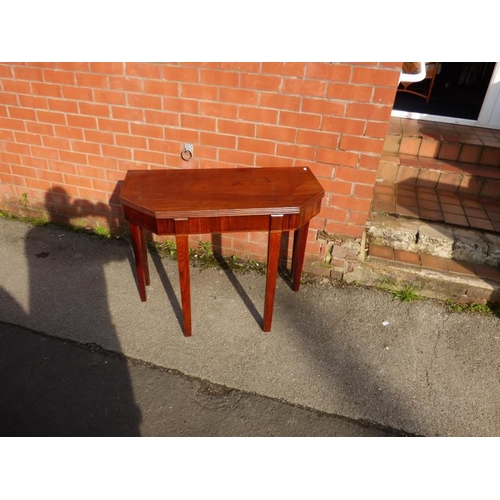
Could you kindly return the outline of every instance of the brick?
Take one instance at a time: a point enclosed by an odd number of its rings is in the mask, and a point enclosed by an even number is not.
[[[141,108],[117,107],[112,106],[111,109],[112,118],[119,120],[137,121],[141,122],[145,121],[144,116],[145,118],[145,110]]]
[[[70,143],[68,139],[64,138],[55,137],[47,136],[43,136],[42,139],[43,141],[43,145],[47,148],[59,149],[70,150]]]
[[[31,89],[31,83],[26,81],[18,80],[14,80],[2,79],[2,89],[6,92],[10,92],[22,94],[31,94],[32,90]],[[37,89],[38,91],[38,86]]]
[[[198,145],[196,149],[197,154],[197,158],[207,160],[216,160],[217,158],[218,152],[218,148],[212,146]],[[176,153],[176,157],[180,157],[180,153]],[[179,148],[179,152],[180,150],[182,148]]]
[[[266,139],[274,140],[284,142],[294,142],[297,132],[296,128],[291,128],[268,125],[257,125],[256,137]]]
[[[56,172],[48,170],[41,169],[37,169],[37,176],[39,179],[53,183],[62,184],[64,181],[63,174]]]
[[[418,254],[413,252],[410,252],[402,250],[394,249],[394,259],[395,261],[404,262],[404,263],[418,266],[420,265],[420,259]]]
[[[161,153],[157,152],[149,151],[138,150],[134,150],[133,159],[137,161],[162,165],[166,164],[165,163],[165,155]]]
[[[54,131],[54,129],[53,125],[44,123],[32,122],[26,122],[26,127],[27,131],[31,133],[38,134],[53,135]]]
[[[377,123],[379,122],[368,121],[366,124],[366,130],[364,135],[367,137],[386,139],[387,135],[387,126],[388,126],[387,122]],[[386,151],[385,144],[384,145],[384,151]]]
[[[175,82],[150,80],[144,80],[144,90],[145,94],[129,94],[131,96],[138,96],[134,99],[140,99],[139,96],[143,95],[143,99],[147,100],[148,96],[146,94],[157,94],[162,96],[166,96],[179,97],[179,84]],[[146,107],[160,107],[160,104],[155,103],[154,106],[143,106]],[[130,98],[129,101],[130,104]]]
[[[194,144],[199,143],[199,131],[195,130],[182,129],[166,128],[165,131],[165,139],[173,141],[186,142],[190,142]]]
[[[366,103],[371,101],[371,97],[373,92],[373,87],[370,86],[356,85],[345,83],[333,82],[328,84],[326,95],[326,98],[351,102],[353,101]]]
[[[89,63],[87,62],[59,62],[57,65],[58,69],[64,70],[66,71],[70,71],[89,72]]]
[[[336,179],[326,179],[320,178],[319,181],[327,193],[331,193],[338,194],[346,196],[350,196],[352,194],[352,190],[353,184],[351,183]]]
[[[249,73],[257,73],[260,71],[261,63],[257,62],[221,62],[218,66],[222,69],[227,69],[235,71],[241,71]]]
[[[325,231],[331,234],[343,235],[357,238],[361,237],[364,231],[364,227],[327,221],[325,227]]]
[[[219,88],[215,86],[202,85],[188,84],[181,84],[180,97],[189,99],[190,98],[201,100],[207,100],[218,101]]]
[[[274,109],[239,106],[239,118],[242,120],[263,123],[277,124],[278,120],[278,111]]]
[[[106,74],[106,75],[110,74],[119,75],[124,74],[124,63],[118,62],[90,62],[90,68],[91,72],[98,73]]]
[[[154,96],[146,94],[136,94],[129,93],[127,96],[127,101],[129,106],[133,107],[155,109],[160,110],[162,107],[162,99],[158,96]]]
[[[341,151],[333,149],[318,149],[316,157],[316,161],[326,163],[330,163],[336,165],[343,165],[356,166],[358,163],[358,156],[356,153]]]
[[[343,135],[340,141],[340,148],[345,150],[352,151],[356,151],[373,153],[380,154],[382,153],[383,145],[383,140],[379,140],[370,138]]]
[[[189,128],[199,130],[216,131],[216,119],[209,117],[198,116],[182,115],[181,118],[181,127],[185,128]]]
[[[370,243],[368,252],[371,257],[384,258],[382,259],[392,260],[394,259],[394,255],[393,250],[391,247],[382,246],[373,244],[371,244]]]
[[[256,105],[259,103],[259,95],[257,91],[243,89],[229,88],[220,88],[219,93],[219,100],[222,102],[228,102],[237,104]],[[262,107],[266,107],[264,103]]]
[[[51,170],[64,173],[70,173],[74,174],[76,172],[76,168],[74,164],[72,163],[68,163],[59,161],[49,160],[48,163],[48,168]],[[45,169],[45,166],[40,167]],[[43,161],[45,165],[45,160],[43,160]],[[33,165],[36,166],[38,165]]]
[[[312,147],[286,144],[282,144],[278,143],[276,153],[278,156],[289,157],[308,160],[314,160],[316,152],[316,149]]]
[[[50,123],[60,125],[66,125],[66,115],[62,113],[51,112],[49,111],[38,110],[36,114],[37,114],[37,118],[39,122]]]
[[[100,118],[98,120],[98,126],[99,130],[114,132],[121,133],[129,133],[129,123],[126,121],[112,119]],[[84,128],[97,128],[95,127],[91,127],[87,126]],[[81,117],[84,118],[86,117]]]
[[[59,159],[63,162],[67,162],[81,164],[85,164],[87,163],[87,159],[86,155],[81,153],[75,152],[65,151],[61,150],[60,152],[59,150]]]
[[[360,67],[353,67],[352,82],[355,83],[389,87],[394,88],[396,87],[399,80],[400,71],[393,69],[379,69]]]
[[[335,117],[325,116],[322,121],[321,130],[325,131],[341,133],[341,134],[362,135],[364,131],[366,122],[361,120],[356,120],[352,119]]]
[[[370,104],[354,102],[355,103],[347,103],[346,118],[350,118],[361,119],[369,121],[376,121],[387,122],[390,118],[392,107],[387,105],[382,105]]]
[[[2,118],[1,123],[1,128],[23,131],[25,130],[25,123],[23,120],[7,118]]]
[[[114,157],[112,158],[130,159],[132,158],[131,149],[123,147],[118,147],[106,145],[102,145],[102,154],[105,156]]]
[[[396,88],[374,87],[372,102],[378,104],[384,104],[389,105],[392,107],[394,103],[396,94]]]
[[[257,154],[256,156],[255,165],[258,167],[291,167],[295,166],[295,159],[291,158],[285,158],[275,155]]]
[[[75,73],[67,71],[56,70],[44,69],[43,72],[43,80],[48,83],[55,83],[71,85],[75,85]]]
[[[293,111],[299,111],[301,106],[302,99],[298,96],[285,95],[280,93],[261,93],[261,106],[269,108],[282,109]]]
[[[164,126],[173,126],[178,127],[180,123],[180,118],[178,113],[172,113],[160,111],[146,110],[145,113],[145,119],[146,123],[152,124],[156,124]]]
[[[84,115],[88,115],[98,117],[104,117],[108,118],[111,117],[110,107],[106,105],[100,104],[96,104],[84,102],[80,102],[78,106],[79,106],[80,114]]]
[[[96,155],[101,154],[101,150],[100,145],[95,143],[83,141],[71,141],[71,149],[74,151],[83,153],[96,154]]]
[[[179,112],[190,114],[199,114],[199,102],[195,100],[177,98],[173,97],[162,97],[162,108],[164,111]]]
[[[57,111],[65,113],[71,113],[76,114],[79,112],[78,103],[74,101],[63,99],[57,99],[47,98],[47,102],[51,111]]]
[[[200,69],[200,80],[202,84],[210,85],[214,85],[222,87],[237,87],[239,83],[239,73],[226,70],[204,69]]]
[[[372,185],[359,184],[355,184],[354,189],[354,196],[358,198],[370,199],[371,201],[373,198],[374,190],[374,186]]]
[[[126,93],[109,90],[102,90],[96,89],[93,94],[95,102],[100,103],[118,105],[126,105],[126,97],[127,97]]]
[[[102,88],[108,88],[108,81],[106,76],[98,74],[90,73],[76,73],[76,85],[81,87]]]
[[[0,91],[0,103],[7,105],[9,105],[18,106],[21,99],[22,98],[32,99],[31,98],[31,96],[24,96]],[[41,99],[42,102],[44,100],[40,98],[39,98],[36,99]],[[33,107],[35,106],[31,106],[29,107]],[[18,100],[19,97],[19,101]]]
[[[374,185],[377,176],[377,172],[372,170],[364,170],[353,168],[346,166],[338,166],[335,171],[335,176],[340,179],[351,182],[366,184],[370,185]]]
[[[198,68],[192,68],[181,65],[182,66],[167,66],[163,65],[161,70],[163,79],[169,81],[175,81],[197,83],[200,81]]]
[[[238,107],[235,105],[227,104],[216,102],[200,102],[200,114],[206,116],[210,116],[222,118],[233,119],[237,118],[238,114]]]
[[[274,155],[276,150],[276,142],[272,141],[253,139],[240,137],[238,139],[238,149],[240,150],[258,153],[261,153]]]
[[[329,115],[343,117],[345,110],[345,105],[343,102],[339,102],[330,100],[309,98],[303,98],[302,103],[302,111],[308,113],[313,113],[321,115]]]
[[[96,156],[92,155],[88,155],[88,164],[97,167],[112,169],[118,169],[118,163],[117,159],[101,156],[103,155]]]
[[[242,73],[240,80],[240,87],[267,91],[272,91],[276,92],[280,91],[281,79],[280,77],[267,75],[257,74],[248,74]]]
[[[371,200],[361,199],[345,196],[335,196],[331,202],[331,206],[359,212],[369,213],[371,205]]]
[[[31,149],[33,156],[38,157],[57,160],[59,159],[58,151],[57,150],[48,148],[35,146],[31,146]],[[63,152],[62,150],[61,153]]]
[[[279,124],[281,125],[295,127],[301,129],[319,129],[321,121],[321,116],[314,114],[299,113],[288,111],[280,111]]]
[[[108,76],[109,85],[108,88],[115,91],[140,92],[144,91],[144,79],[131,78],[119,76]]]
[[[62,86],[62,93],[64,98],[68,99],[88,101],[93,101],[93,90],[89,88],[81,87]]]
[[[91,130],[85,130],[84,133],[85,140],[89,142],[108,144],[113,145],[115,141],[113,133]]]
[[[336,209],[338,208],[323,207],[317,217],[322,217],[328,221],[343,222],[347,221],[348,212],[346,210]]]
[[[366,212],[360,213],[351,211],[349,212],[348,223],[360,226],[365,226],[368,218],[368,213]]]
[[[303,96],[313,96],[324,97],[326,90],[326,83],[318,80],[306,80],[300,79],[284,78],[282,86],[281,91],[286,94],[297,94]]]
[[[32,109],[26,108],[12,107],[8,107],[8,114],[10,118],[24,120],[29,120],[33,121],[36,120],[36,112]],[[7,117],[7,113],[3,116]],[[7,108],[6,109],[7,112]]]
[[[155,140],[163,143],[163,139],[151,139],[149,136],[148,138],[135,135],[124,135],[116,134],[114,137],[117,146],[122,146],[127,148],[142,149],[148,149],[148,144]],[[112,145],[114,143],[109,143]]]
[[[83,130],[80,128],[76,128],[64,126],[55,126],[54,129],[55,135],[59,137],[65,137],[71,139],[78,139],[82,140],[84,136],[83,135]]]
[[[15,133],[15,141],[18,143],[40,145],[42,144],[42,140],[40,135],[21,132],[20,133],[19,131]]]
[[[130,131],[132,135],[136,135],[157,138],[164,138],[164,128],[159,126],[154,125],[150,125],[135,123],[130,123]]]
[[[219,119],[217,120],[218,132],[226,134],[233,134],[238,136],[255,137],[256,133],[256,124],[247,122],[233,121]]]
[[[337,63],[308,63],[306,67],[306,76],[309,78],[314,78],[328,81],[345,82],[349,82],[351,75],[351,66]]]
[[[97,122],[96,118],[91,116],[71,115],[66,115],[67,119],[67,125],[70,127],[76,127],[92,129],[97,129]]]
[[[305,68],[306,64],[302,62],[262,62],[262,73],[277,75],[294,76],[299,77],[303,77],[305,72]]]
[[[249,152],[238,151],[233,149],[225,150],[227,149],[219,149],[218,154],[218,160],[229,163],[240,164],[250,166],[255,166],[255,156],[253,153]]]
[[[339,138],[339,134],[336,134],[325,132],[306,130],[301,130],[299,129],[297,133],[297,143],[304,144],[315,146],[319,146],[333,149],[338,147]]]
[[[226,148],[236,148],[236,136],[218,134],[202,132],[200,132],[200,140],[201,144],[211,146],[221,147]]]
[[[43,81],[43,70],[38,68],[20,66],[16,66],[12,68],[16,79],[24,80],[37,81]]]
[[[125,71],[126,75],[144,78],[160,79],[162,71],[162,67],[158,64],[138,62],[125,63]]]

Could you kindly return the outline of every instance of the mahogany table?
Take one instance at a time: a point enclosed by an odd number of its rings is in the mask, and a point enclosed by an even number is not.
[[[183,331],[185,336],[191,336],[191,310],[188,235],[239,231],[265,231],[269,233],[268,244],[266,290],[262,330],[268,332],[271,328],[282,231],[294,231],[291,274],[293,291],[299,290],[310,218],[319,213],[324,190],[310,170],[305,167],[279,167],[275,168],[246,168],[143,170],[128,170],[120,195],[125,217],[130,225],[140,298],[146,302],[146,287],[150,282],[144,229],[159,235],[175,235],[177,248],[183,319]]]

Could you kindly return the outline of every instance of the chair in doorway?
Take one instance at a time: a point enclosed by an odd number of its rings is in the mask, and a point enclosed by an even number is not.
[[[427,62],[423,63],[417,62],[403,62],[399,85],[397,91],[409,93],[424,98],[427,104],[430,100],[436,77],[438,73],[439,63],[435,62]]]

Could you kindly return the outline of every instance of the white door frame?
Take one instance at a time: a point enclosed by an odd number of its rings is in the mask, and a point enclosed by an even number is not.
[[[495,67],[493,71],[489,86],[485,96],[481,110],[477,120],[464,119],[452,117],[433,115],[422,113],[402,111],[392,109],[391,116],[400,118],[419,119],[443,123],[447,123],[496,129],[500,130],[500,63],[496,63]]]

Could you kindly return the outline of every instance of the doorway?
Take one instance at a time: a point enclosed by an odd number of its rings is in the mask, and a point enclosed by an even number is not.
[[[475,124],[485,126],[491,126],[487,123],[482,125],[485,107],[492,106],[485,101],[487,94],[491,96],[491,88],[494,83],[492,77],[496,68],[496,62],[440,62],[430,98],[426,103],[426,99],[413,94],[402,92],[397,92],[392,115],[407,118],[422,118],[437,121],[447,121],[452,123]],[[424,81],[411,84],[416,87],[428,85],[430,81]],[[491,128],[497,128],[494,124]]]

